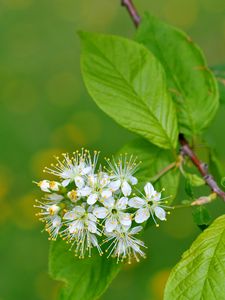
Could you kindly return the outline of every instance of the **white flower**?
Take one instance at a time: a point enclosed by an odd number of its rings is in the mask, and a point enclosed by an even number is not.
[[[119,261],[123,261],[124,259],[128,259],[128,263],[131,263],[131,260],[133,256],[138,262],[139,260],[139,256],[145,257],[145,253],[142,251],[141,247],[145,247],[144,243],[140,240],[133,236],[140,232],[143,228],[142,226],[138,226],[133,228],[127,229],[122,228],[124,227],[117,227],[117,228],[114,232],[106,234],[109,236],[105,239],[104,243],[111,243],[106,251],[109,252],[108,257],[112,256],[117,258],[117,262]]]
[[[108,164],[107,168],[99,166],[98,170],[96,167],[99,153],[95,151],[93,157],[85,149],[80,152],[75,152],[71,157],[67,154],[63,154],[63,159],[56,158],[58,162],[50,168],[44,169],[48,172],[59,177],[58,181],[43,180],[37,184],[44,193],[43,200],[38,202],[36,206],[41,211],[37,214],[40,218],[40,220],[46,223],[45,228],[49,234],[51,239],[55,240],[59,236],[71,244],[79,258],[84,258],[87,253],[90,257],[93,248],[96,248],[101,256],[103,254],[100,245],[106,243],[108,256],[117,257],[117,262],[128,259],[129,264],[133,256],[138,262],[140,257],[144,257],[143,247],[145,247],[144,243],[135,237],[144,227],[133,225],[137,223],[144,223],[151,215],[155,222],[154,215],[161,220],[165,220],[166,214],[161,196],[153,187],[149,182],[144,186],[145,194],[139,197],[127,198],[131,195],[133,187],[138,181],[134,174],[137,169],[136,159],[131,156],[121,156],[117,163],[113,158],[112,162],[107,160]],[[132,221],[134,217],[136,222]]]
[[[88,196],[87,201],[88,204],[91,205],[95,204],[98,201],[104,201],[104,200],[109,198],[112,196],[112,192],[108,185],[110,181],[109,177],[106,173],[102,172],[100,172],[97,174],[88,176],[88,182],[89,186],[87,186],[83,189],[86,189],[87,193],[86,195]],[[81,190],[80,192],[83,193],[85,192]],[[88,193],[89,190],[89,195]]]
[[[94,155],[94,160],[93,158],[94,163],[93,164],[91,160],[90,153],[87,151],[82,151],[81,153],[77,152],[75,152],[73,157],[70,158],[68,154],[63,154],[63,161],[60,161],[58,157],[55,159],[57,159],[57,163],[56,165],[52,165],[52,168],[45,168],[45,172],[46,171],[61,178],[63,180],[61,184],[65,187],[70,183],[74,181],[76,186],[81,189],[85,184],[85,175],[91,173],[93,168],[97,162],[97,154]]]
[[[58,182],[54,181],[43,180],[36,184],[40,187],[40,188],[42,191],[50,193],[52,191],[59,191],[59,190],[61,186],[62,185]]]
[[[110,172],[111,176],[110,177],[112,181],[109,185],[109,187],[113,190],[111,191],[116,191],[120,189],[120,187],[124,196],[128,196],[132,193],[132,189],[131,185],[136,185],[138,181],[136,177],[133,176],[137,169],[136,159],[135,158],[134,160],[132,156],[130,156],[129,160],[125,154],[125,156],[121,156],[119,161],[117,162],[113,159],[112,163],[108,158],[107,162],[110,168],[109,172]]]
[[[98,207],[94,208],[93,213],[97,218],[101,219],[105,219],[105,229],[107,232],[111,232],[119,225],[117,224],[122,224],[128,228],[130,227],[132,222],[132,218],[130,214],[129,213],[125,213],[124,210],[126,210],[128,202],[128,198],[127,197],[123,197],[117,200],[117,202],[114,198],[110,198],[103,201],[103,203],[104,207]]]
[[[40,188],[42,191],[46,192],[50,192],[49,187],[49,181],[47,180],[43,180],[38,183],[37,184]]]
[[[151,183],[147,183],[144,188],[145,192],[145,197],[143,194],[143,198],[138,197],[134,197],[130,199],[128,203],[130,207],[136,208],[138,209],[135,215],[135,219],[136,223],[142,223],[146,221],[150,216],[151,215],[156,224],[155,218],[154,220],[154,215],[161,220],[166,220],[166,211],[162,208],[161,193],[158,193],[154,188]]]
[[[58,202],[64,199],[65,198],[61,195],[56,193],[50,193],[52,194],[47,194],[45,199],[48,200],[52,201],[53,202]]]
[[[59,233],[59,231],[62,225],[61,218],[58,214],[59,213],[61,209],[60,206],[51,201],[44,203],[37,200],[35,201],[40,205],[35,205],[33,206],[42,209],[40,210],[42,211],[35,215],[40,216],[40,220],[43,222],[46,222],[45,229],[49,234],[51,239],[55,241]],[[60,201],[58,200],[57,200],[58,202]]]
[[[65,237],[72,243],[72,248],[76,243],[76,247],[75,252],[77,256],[79,252],[79,257],[82,258],[85,256],[86,251],[88,251],[90,257],[91,255],[91,249],[96,246],[101,256],[102,252],[97,239],[95,235],[101,235],[101,233],[97,226],[97,218],[91,213],[86,211],[84,207],[80,206],[76,206],[73,210],[66,213],[63,218],[66,220],[64,223],[67,227],[65,230],[61,232],[61,235]]]

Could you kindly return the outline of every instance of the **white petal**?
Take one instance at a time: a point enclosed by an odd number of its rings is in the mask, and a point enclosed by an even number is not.
[[[101,194],[101,196],[105,199],[107,199],[111,197],[112,195],[112,191],[108,190],[103,190]]]
[[[49,194],[47,199],[57,201],[63,200],[61,199],[65,198],[61,195],[54,193],[53,194]]]
[[[95,235],[90,235],[91,242],[94,247],[98,247],[99,244],[97,239]]]
[[[91,186],[95,186],[94,185],[96,182],[96,175],[92,174],[88,176],[88,182]]]
[[[146,208],[140,208],[136,213],[135,218],[135,222],[138,223],[142,223],[146,221],[150,216],[150,213],[148,209]]]
[[[156,217],[160,219],[161,220],[166,220],[166,213],[164,209],[158,206],[154,208],[154,210]]]
[[[93,214],[98,218],[100,219],[104,219],[107,215],[108,214],[108,210],[104,207],[98,207],[93,210]]]
[[[76,176],[75,179],[75,183],[77,187],[81,189],[84,185],[85,184],[84,179],[80,176]]]
[[[59,216],[55,216],[53,220],[52,219],[52,223],[53,227],[59,227],[61,224],[61,218]]]
[[[46,192],[50,192],[49,189],[49,181],[47,180],[42,180],[44,181],[40,181],[38,184],[38,185],[42,191]]]
[[[80,196],[85,197],[89,195],[90,195],[90,194],[92,190],[90,187],[86,186],[85,187],[77,190],[77,195]]]
[[[104,187],[109,184],[110,180],[108,175],[106,173],[102,173],[102,177],[101,177],[99,182],[101,187]]]
[[[88,213],[88,216],[87,217],[89,221],[97,222],[97,220],[96,215],[95,217],[92,213]]]
[[[116,205],[116,206],[118,210],[122,210],[126,209],[128,203],[128,199],[127,197],[123,197],[119,199],[118,198]]]
[[[76,213],[74,211],[70,211],[65,213],[63,218],[66,220],[74,220],[76,217]]]
[[[108,219],[107,219],[105,223],[105,228],[107,232],[111,232],[116,228],[117,224],[117,220],[113,217],[112,217]]]
[[[66,180],[62,181],[62,186],[64,187],[68,186],[71,180],[69,179],[64,179]]]
[[[136,177],[132,176],[130,176],[129,179],[132,185],[136,185],[138,183],[138,179]]]
[[[48,210],[49,214],[53,216],[54,215],[58,214],[58,212],[59,212],[61,208],[58,206],[54,204],[50,206],[49,205]]]
[[[92,169],[92,167],[90,166],[86,167],[81,171],[82,176],[83,175],[86,175],[90,173]]]
[[[144,188],[146,196],[149,198],[151,198],[154,194],[155,191],[153,185],[151,183],[147,183]]]
[[[85,213],[85,209],[81,206],[77,206],[72,210],[76,213],[77,217],[80,217],[84,215]]]
[[[107,208],[112,208],[113,207],[115,203],[115,200],[112,196],[111,198],[105,199],[104,199],[102,203],[103,203],[103,205]]]
[[[119,216],[120,223],[125,226],[131,226],[131,221],[132,223],[131,216],[129,213],[120,213]]]
[[[141,208],[145,203],[145,202],[142,198],[138,197],[134,197],[130,199],[128,203],[129,206],[135,208]]]
[[[160,201],[161,197],[161,193],[159,192],[160,193],[156,192],[153,197],[154,200],[156,201]]]
[[[88,221],[88,230],[92,233],[96,233],[97,232],[97,228],[96,223],[92,221]]]
[[[71,234],[76,233],[80,230],[82,230],[84,226],[83,222],[79,220],[77,220],[73,222],[68,226],[68,229]]]
[[[124,196],[129,196],[130,195],[132,190],[131,187],[127,181],[123,181],[121,188]]]
[[[94,193],[96,194],[93,194],[89,195],[87,199],[87,203],[90,205],[92,205],[97,202],[98,198],[98,194]]]
[[[109,187],[112,191],[116,191],[120,188],[121,184],[121,181],[119,180],[114,181],[110,182]]]
[[[136,234],[140,232],[143,228],[142,226],[137,226],[135,227],[130,230],[130,234]]]

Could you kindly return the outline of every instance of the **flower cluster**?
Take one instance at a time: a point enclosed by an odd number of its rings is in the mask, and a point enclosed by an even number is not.
[[[47,172],[58,177],[57,181],[44,180],[37,183],[40,188],[45,194],[41,201],[36,200],[37,204],[34,206],[40,209],[38,215],[41,221],[46,223],[45,228],[52,240],[56,240],[58,235],[69,242],[75,250],[75,254],[82,258],[87,254],[91,257],[91,252],[95,247],[101,256],[105,250],[109,256],[117,257],[117,261],[122,261],[127,258],[129,263],[133,256],[138,261],[140,256],[145,257],[143,250],[145,244],[135,236],[142,230],[146,221],[151,217],[157,225],[156,218],[162,220],[166,220],[166,213],[163,199],[161,199],[161,194],[156,191],[150,182],[144,186],[144,194],[137,190],[134,194],[134,189],[138,181],[134,175],[138,166],[134,157],[125,155],[120,157],[117,162],[114,158],[112,160],[106,159],[107,167],[97,167],[99,152],[94,152],[93,157],[87,149],[80,152],[74,152],[71,157],[67,154],[63,154],[61,160],[57,157],[57,163],[51,165],[51,168],[45,168],[44,172]]]

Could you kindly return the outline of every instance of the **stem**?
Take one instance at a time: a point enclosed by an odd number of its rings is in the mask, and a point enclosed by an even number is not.
[[[176,167],[177,166],[177,162],[173,162],[167,166],[160,171],[160,172],[150,179],[150,181],[155,182],[164,175],[170,170]]]
[[[133,0],[121,0],[121,5],[126,7],[127,10],[130,15],[133,22],[136,28],[139,24],[141,19],[132,1]]]
[[[200,161],[196,154],[194,152],[191,148],[188,142],[185,138],[183,134],[180,134],[179,136],[179,140],[181,147],[181,155],[189,157],[189,158],[199,171],[203,178],[206,183],[214,193],[216,193],[219,197],[225,201],[225,192],[220,189],[217,183],[214,178],[208,171],[208,167],[206,163]]]
[[[201,162],[197,156],[191,148],[188,142],[185,138],[183,134],[179,134],[179,141],[181,146],[181,150],[180,151],[182,156],[185,157],[185,156],[189,157],[189,158],[199,171],[207,185],[209,186],[212,191],[218,195],[221,199],[225,201],[225,192],[220,189],[217,183],[214,178],[208,171],[208,167],[206,163],[202,162]],[[133,0],[121,0],[121,5],[125,7],[130,15],[131,18],[136,28],[140,23],[141,19],[132,1]],[[162,170],[164,175],[165,172]]]

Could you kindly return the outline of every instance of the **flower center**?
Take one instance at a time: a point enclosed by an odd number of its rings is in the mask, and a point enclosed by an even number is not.
[[[113,208],[111,212],[113,213],[111,214],[116,214],[117,213],[117,209]]]

